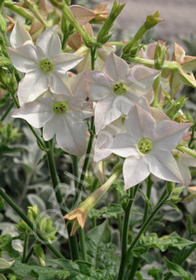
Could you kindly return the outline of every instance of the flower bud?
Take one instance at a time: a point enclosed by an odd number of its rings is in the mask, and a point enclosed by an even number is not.
[[[154,55],[154,65],[156,69],[161,70],[163,66],[165,59],[167,55],[168,48],[165,43],[165,42],[158,41],[156,47]]]
[[[45,256],[44,252],[42,248],[39,244],[36,244],[33,246],[34,250],[34,251],[36,255],[40,262],[41,266],[45,266],[46,265],[45,262]]]

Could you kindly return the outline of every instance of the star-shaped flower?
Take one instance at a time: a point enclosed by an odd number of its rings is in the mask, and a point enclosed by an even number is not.
[[[53,94],[49,91],[45,93],[34,101],[25,104],[19,109],[15,111],[12,115],[12,117],[25,119],[29,123],[36,128],[40,128],[43,127],[43,138],[47,141],[52,139],[55,135],[58,146],[67,152],[71,154],[79,156],[85,153],[86,149],[86,142],[87,128],[83,120],[84,117],[82,109],[85,98],[85,94],[84,90],[78,88],[76,83],[81,83],[82,85],[85,80],[84,77],[77,75],[71,79],[70,86],[74,92],[72,91],[69,96],[61,94]]]
[[[123,167],[123,172],[125,183],[125,190],[145,180],[149,175],[151,173],[158,178],[168,181],[178,182],[184,184],[183,179],[177,164],[171,153],[171,152],[178,144],[186,131],[191,125],[190,123],[179,123],[169,120],[165,120],[157,123],[150,113],[145,110],[140,106],[136,104],[130,111],[125,121],[127,132],[116,136],[113,141],[112,147],[110,148],[113,153],[126,158]]]
[[[56,92],[60,94],[65,94],[69,95],[69,89],[65,81],[67,71],[77,65],[82,59],[82,58],[76,55],[67,53],[61,53],[61,43],[57,33],[55,30],[55,27],[51,27],[42,33],[38,38],[36,42],[36,46],[32,45],[32,41],[23,43],[22,45],[15,44],[15,48],[7,48],[10,57],[16,69],[23,73],[26,73],[23,79],[19,82],[18,94],[19,102],[21,106],[26,103],[34,100],[40,96],[44,92],[49,89],[53,92]],[[13,38],[17,37],[18,28],[13,31],[15,35],[10,34]],[[26,31],[24,31],[24,39],[28,39]],[[21,39],[21,32],[21,28],[20,31],[19,36]]]
[[[129,69],[129,65],[122,59],[117,56],[112,52],[107,59],[104,66],[103,71],[105,72],[97,71],[91,71],[89,74],[89,85],[90,93],[89,93],[91,101],[97,101],[95,108],[95,127],[97,133],[107,125],[113,121],[117,119],[123,114],[127,114],[132,106],[136,103],[140,104],[143,107],[148,111],[148,102],[152,101],[151,89],[153,80],[158,71],[148,68],[142,65],[135,65]]]

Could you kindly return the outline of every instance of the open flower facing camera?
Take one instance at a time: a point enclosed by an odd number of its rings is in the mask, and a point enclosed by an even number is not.
[[[40,35],[36,42],[36,46],[34,46],[27,32],[22,27],[17,24],[16,26],[17,30],[13,30],[14,34],[11,38],[12,38],[14,48],[8,48],[8,53],[12,61],[15,68],[20,72],[25,73],[25,77],[20,82],[17,95],[18,93],[19,102],[21,106],[26,103],[34,100],[44,92],[49,89],[53,92],[63,94],[69,94],[69,89],[68,89],[65,81],[67,77],[67,71],[71,69],[79,63],[83,58],[73,54],[65,53],[67,54],[61,52],[61,43],[58,35],[55,26],[48,29]],[[17,42],[17,35],[18,37],[19,42]],[[24,37],[24,41],[20,39]],[[23,42],[23,44],[19,44]]]
[[[125,5],[115,0],[110,12],[104,10],[108,4],[103,4],[92,10],[76,5],[69,6],[70,0],[59,1],[53,0],[28,0],[17,2],[6,0],[0,3],[0,112],[2,113],[0,127],[0,165],[1,169],[0,208],[5,210],[1,213],[0,235],[0,279],[47,279],[94,280],[163,279],[168,280],[173,276],[182,279],[190,280],[194,262],[190,257],[196,246],[196,229],[193,223],[195,211],[187,203],[194,203],[195,194],[188,195],[188,190],[194,190],[196,171],[196,145],[194,111],[195,105],[188,98],[179,90],[182,84],[196,87],[195,79],[192,72],[196,66],[196,57],[186,55],[184,50],[175,42],[173,56],[169,58],[170,49],[163,40],[144,45],[149,39],[144,37],[146,32],[160,22],[159,11],[147,17],[144,23],[132,37],[120,42],[115,40],[122,37],[111,35],[111,27]],[[22,17],[21,23],[9,15],[5,22],[4,7],[10,9]],[[189,257],[185,271],[182,263]],[[7,37],[7,31],[12,27],[11,35]],[[13,126],[8,116],[12,116]]]

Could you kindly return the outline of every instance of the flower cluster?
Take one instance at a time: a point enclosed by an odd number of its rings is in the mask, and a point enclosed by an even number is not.
[[[187,183],[172,153],[181,140],[184,134],[192,124],[188,123],[179,123],[170,119],[162,110],[150,107],[154,98],[152,84],[161,71],[139,64],[128,64],[113,52],[107,57],[102,70],[85,71],[71,77],[66,73],[83,59],[77,55],[61,52],[61,43],[54,26],[43,32],[37,40],[35,47],[29,33],[17,22],[11,35],[11,42],[12,48],[8,48],[9,55],[16,69],[25,74],[19,85],[18,96],[21,108],[15,111],[12,116],[24,119],[37,128],[43,128],[43,138],[47,141],[56,136],[57,145],[68,153],[79,156],[85,153],[86,149],[87,126],[84,121],[85,117],[85,103],[94,104],[94,109],[96,140],[94,151],[94,161],[101,161],[113,153],[124,158],[123,173],[125,184],[125,190],[143,181],[151,174],[158,178],[183,184]]]

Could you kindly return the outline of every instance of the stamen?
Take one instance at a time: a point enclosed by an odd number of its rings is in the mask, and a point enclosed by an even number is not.
[[[64,102],[58,102],[56,103],[55,103],[53,107],[53,111],[57,114],[61,114],[66,112],[68,109],[68,107],[66,103]]]
[[[46,59],[45,59],[41,61],[40,64],[40,68],[42,71],[47,73],[52,71],[53,70],[53,66],[52,62]]]
[[[151,140],[147,138],[145,138],[141,139],[138,143],[138,148],[141,153],[145,154],[149,153],[152,149],[153,144]]]
[[[116,95],[126,94],[125,93],[127,92],[127,88],[125,84],[121,82],[119,83],[118,83],[113,86],[113,90]]]

